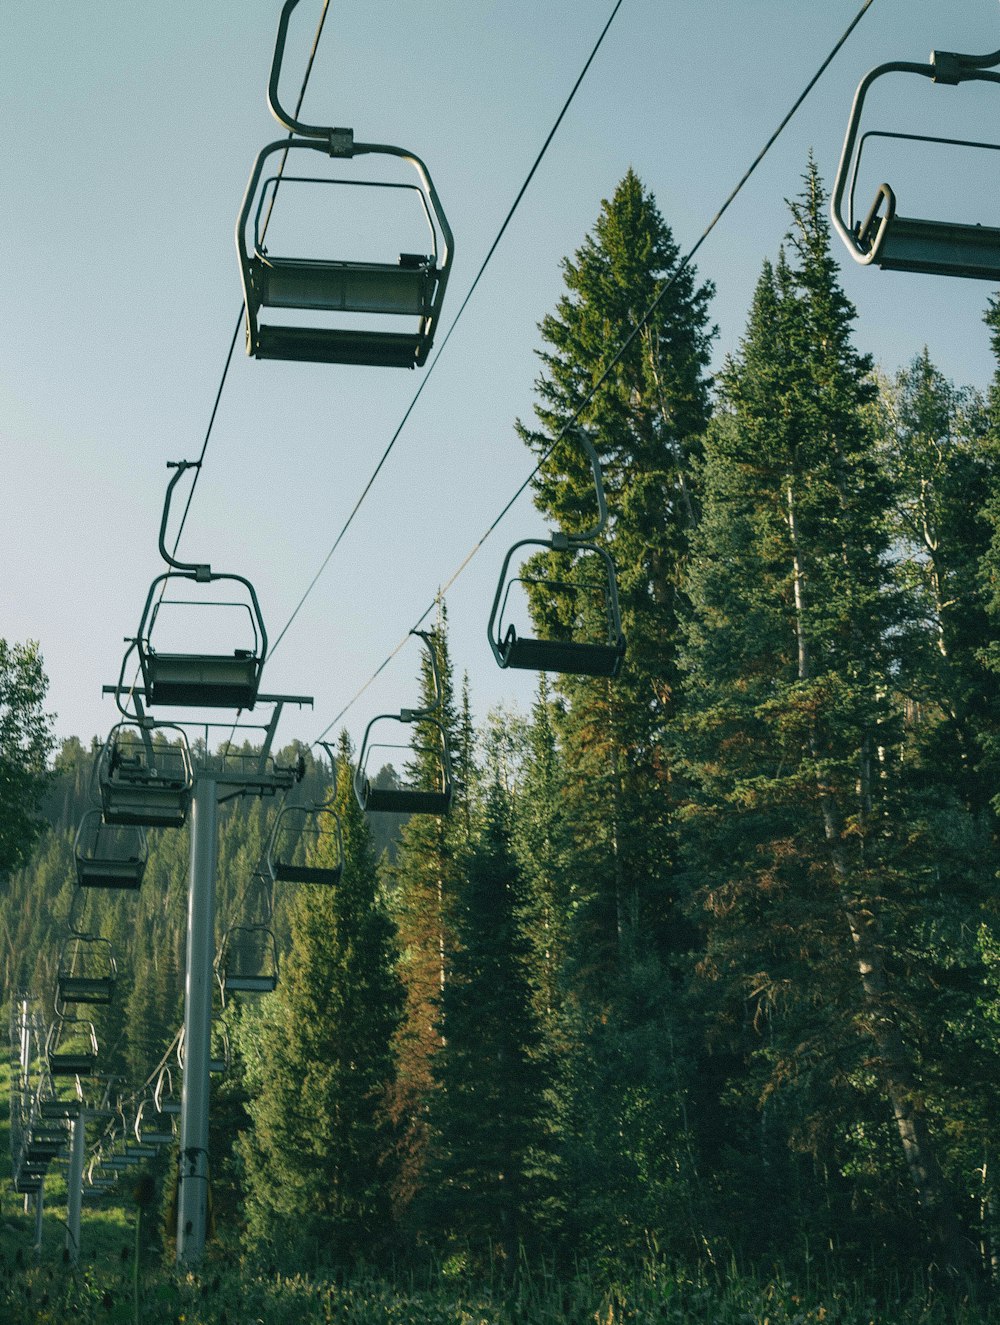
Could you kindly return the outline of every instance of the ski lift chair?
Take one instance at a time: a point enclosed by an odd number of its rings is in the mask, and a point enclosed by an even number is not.
[[[210,565],[178,562],[167,550],[165,541],[170,502],[174,487],[187,468],[195,467],[187,460],[169,466],[178,470],[168,485],[161,522],[159,548],[170,569],[155,578],[150,587],[137,634],[123,660],[118,689],[120,706],[128,719],[132,717],[122,706],[121,695],[126,694],[125,675],[132,649],[137,649],[147,705],[254,709],[267,647],[267,637],[255,590],[246,577],[212,571]],[[249,647],[237,647],[230,653],[161,652],[153,645],[153,635],[160,610],[166,605],[198,609],[236,608],[246,613],[250,623]],[[203,584],[237,584],[242,587],[238,597],[212,601],[165,597],[170,587],[182,581]]]
[[[280,17],[269,83],[269,106],[276,119],[293,135],[263,147],[252,171],[235,230],[245,298],[248,354],[260,358],[414,368],[426,362],[437,326],[454,252],[453,236],[428,171],[420,158],[405,149],[385,144],[355,142],[352,130],[305,124],[283,109],[278,98],[278,84],[289,18],[298,0],[286,0]],[[397,264],[378,261],[346,261],[274,255],[265,249],[261,214],[279,179],[275,175],[261,183],[265,163],[272,154],[291,150],[314,151],[343,161],[362,155],[389,155],[409,162],[416,172],[419,184],[283,176],[289,182],[414,190],[419,198],[431,237],[431,254],[401,254]],[[414,319],[412,331],[387,330],[374,326],[303,326],[260,322],[260,313],[266,309],[358,315],[377,321],[386,315]],[[247,242],[252,217],[253,242]]]
[[[331,803],[313,803],[304,805],[288,805],[281,809],[276,817],[267,848],[267,864],[272,879],[277,882],[314,884],[332,886],[339,882],[343,870],[344,852],[340,819]]]
[[[95,887],[120,890],[135,890],[141,885],[148,857],[148,847],[143,829],[135,826],[116,826],[104,824],[100,810],[93,810],[85,813],[81,820],[75,840],[74,853],[78,885],[82,887]]]
[[[225,1027],[214,1022],[211,1029],[209,1071],[212,1075],[225,1073],[231,1065],[231,1047],[228,1033]],[[177,1045],[177,1062],[183,1072],[185,1065],[185,1033],[182,1028]]]
[[[609,678],[617,677],[627,648],[622,628],[614,564],[608,551],[594,541],[606,527],[607,511],[600,466],[595,450],[586,432],[580,429],[577,434],[590,460],[598,502],[599,522],[591,529],[575,535],[555,530],[548,539],[525,539],[515,543],[505,556],[488,624],[488,637],[492,651],[500,667]],[[578,630],[564,638],[537,638],[519,635],[514,622],[504,623],[511,593],[518,584],[527,588],[537,585],[576,601],[581,595],[596,602],[596,610],[576,614],[583,619]],[[553,575],[508,575],[513,555],[528,545],[546,549],[567,567],[566,578]],[[567,572],[588,565],[583,580]],[[596,615],[600,622],[600,631],[594,632],[589,619]]]
[[[990,69],[1000,63],[1000,51],[982,57],[935,50],[928,64],[892,61],[874,68],[862,79],[856,92],[831,199],[831,212],[834,226],[855,262],[865,265],[874,264],[883,269],[1000,281],[1000,227],[920,219],[899,215],[895,191],[887,182],[879,185],[874,201],[863,223],[854,223],[854,196],[862,151],[867,138],[879,137],[1000,151],[1000,144],[904,133],[870,131],[858,137],[865,98],[874,81],[890,73],[907,73],[929,78],[936,84],[953,86],[970,80],[1000,82],[1000,74]],[[846,191],[848,209],[846,219],[843,210]]]
[[[172,1144],[175,1138],[175,1132],[169,1115],[164,1115],[159,1112],[152,1097],[148,1097],[141,1102],[135,1118],[134,1131],[135,1138],[138,1143],[156,1148]]]
[[[162,828],[183,826],[187,816],[193,784],[193,768],[186,734],[180,727],[164,724],[120,722],[113,728],[99,755],[95,769],[105,823]],[[178,744],[152,741],[153,730],[176,732],[179,738]]]
[[[373,718],[365,729],[354,777],[355,795],[363,811],[439,815],[449,812],[453,793],[450,754],[445,728],[434,715],[442,706],[443,694],[434,643],[430,633],[417,630],[410,632],[422,638],[428,649],[435,690],[435,702],[425,709],[403,709],[397,714],[381,714]],[[432,771],[423,784],[415,783],[399,786],[377,787],[367,769],[375,751],[408,748],[416,764]],[[424,734],[419,744],[406,747],[382,738],[383,731],[418,724]],[[373,732],[379,739],[373,741]]]
[[[235,993],[263,994],[273,992],[278,983],[278,960],[277,947],[273,932],[265,925],[233,925],[224,933],[218,959],[218,975],[224,1005],[228,994]]]
[[[52,1077],[87,1077],[93,1075],[97,1068],[98,1044],[94,1023],[88,1020],[61,1016],[55,1019],[50,1027],[46,1049],[47,1064]]]
[[[172,1077],[169,1067],[165,1066],[159,1072],[154,1090],[153,1098],[154,1106],[158,1114],[168,1116],[176,1116],[180,1114],[182,1106],[180,1100],[174,1093]]]
[[[61,1013],[67,1004],[108,1005],[112,1000],[117,978],[117,966],[110,940],[91,934],[73,933],[65,939],[61,947],[57,972],[57,1012]]]

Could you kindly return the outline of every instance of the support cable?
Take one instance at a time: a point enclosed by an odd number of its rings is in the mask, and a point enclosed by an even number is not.
[[[583,400],[563,426],[522,483],[418,618],[416,622],[379,666],[330,722],[313,744],[320,742],[349,710],[403,647],[414,630],[419,628],[438,602],[454,584],[513,506],[530,485],[559,443],[576,423],[652,317],[664,297],[686,268],[749,180],[875,0],[865,0],[855,16],[713,217],[698,239],[665,282],[649,306],[589,389]]]
[[[624,0],[617,0],[612,11],[518,192],[447,332],[440,344],[401,420],[350,513],[325,557],[270,649],[272,656],[323,573],[361,507],[402,432],[451,336],[464,312],[529,186]]]

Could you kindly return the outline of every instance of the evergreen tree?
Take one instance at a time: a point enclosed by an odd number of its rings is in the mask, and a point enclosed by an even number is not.
[[[811,162],[802,196],[792,203],[791,261],[764,266],[740,352],[721,375],[722,414],[706,449],[704,508],[689,583],[693,606],[686,659],[689,713],[684,740],[695,793],[688,812],[687,856],[706,939],[700,971],[711,978],[717,1040],[748,1059],[753,1075],[740,1070],[728,1089],[737,1096],[749,1086],[795,1146],[836,1157],[843,1169],[860,1170],[858,1145],[877,1148],[891,1123],[910,1182],[951,1266],[967,1260],[946,1181],[886,957],[900,914],[887,860],[892,827],[882,752],[899,747],[899,725],[887,702],[901,603],[892,588],[888,564],[890,491],[871,432],[871,363],[852,346],[853,309],[840,288],[830,250],[823,189]]]
[[[455,707],[452,671],[447,646],[446,616],[442,608],[433,639],[443,699],[433,718],[443,727],[451,751],[458,756],[454,798],[449,815],[412,815],[401,831],[396,863],[388,872],[393,915],[398,928],[400,956],[399,970],[405,993],[405,1011],[394,1044],[399,1069],[390,1112],[399,1138],[399,1182],[396,1198],[398,1214],[406,1210],[420,1186],[427,1145],[427,1105],[434,1087],[431,1064],[442,1043],[437,1024],[439,999],[445,987],[455,943],[453,909],[462,879],[462,859],[467,838],[468,817],[465,808],[471,771],[462,763],[466,743],[457,738],[460,729]],[[413,755],[407,769],[408,779],[420,785],[436,785],[439,733],[428,721],[417,721],[413,737]],[[420,674],[420,708],[429,709],[437,699],[432,666],[425,655]]]
[[[529,831],[548,853],[531,905],[548,910],[557,962],[546,973],[547,997],[558,999],[558,1013],[547,1023],[547,1054],[553,1065],[561,1191],[552,1208],[566,1212],[568,1238],[581,1237],[594,1252],[620,1251],[650,1226],[649,1175],[660,1172],[682,1141],[675,1103],[687,1085],[672,1069],[665,1081],[658,1057],[643,1056],[622,1076],[624,1045],[667,1042],[676,1035],[668,993],[690,941],[679,897],[676,842],[678,793],[666,737],[677,718],[678,670],[677,643],[683,576],[699,506],[696,479],[709,409],[707,366],[713,330],[706,324],[711,285],[698,283],[693,267],[680,268],[678,248],[651,195],[629,169],[576,254],[563,264],[566,293],[541,324],[543,372],[536,385],[538,429],[520,428],[521,436],[542,457],[565,428],[569,431],[542,462],[535,484],[535,504],[559,527],[572,532],[593,523],[595,508],[591,470],[569,424],[578,414],[600,457],[610,516],[602,539],[616,564],[627,653],[619,678],[610,681],[563,675],[552,680],[555,694],[546,714],[556,738],[562,769],[544,771],[546,734],[535,713],[538,748],[528,765],[548,782],[539,822]],[[572,598],[547,586],[541,574],[529,597],[539,634],[559,637],[572,629]],[[556,552],[544,552],[532,568],[563,578]],[[644,1108],[648,1130],[634,1125]]]
[[[698,285],[693,267],[678,270],[679,251],[653,197],[629,169],[575,256],[562,263],[567,292],[541,324],[543,373],[536,383],[538,430],[518,426],[523,439],[541,456],[577,414],[596,382],[659,295],[658,305],[581,415],[601,461],[610,517],[604,541],[617,567],[622,617],[629,653],[615,683],[568,676],[558,677],[557,729],[570,775],[566,785],[569,817],[576,827],[578,893],[574,899],[582,982],[613,980],[624,926],[631,915],[664,951],[678,947],[679,933],[672,874],[675,853],[671,807],[675,799],[661,734],[672,719],[677,682],[676,645],[680,579],[697,510],[694,476],[709,410],[706,368],[713,331],[707,327],[708,284]],[[535,505],[560,527],[571,532],[591,523],[596,513],[590,467],[571,430],[541,465],[535,484]],[[572,626],[571,604],[562,593],[547,593],[543,582],[531,594],[532,611],[541,632],[559,635]],[[537,564],[563,576],[556,553],[541,553]]]
[[[301,1260],[344,1264],[375,1254],[389,1240],[391,1172],[386,1104],[394,1073],[391,1043],[401,1013],[401,992],[393,970],[394,948],[392,928],[380,904],[369,832],[354,797],[347,734],[341,736],[335,804],[343,830],[344,869],[337,887],[301,887],[291,910],[292,948],[261,1027],[257,1056],[249,1067],[251,1132],[240,1145],[246,1166],[248,1231],[251,1241],[268,1241]]]
[[[468,1247],[482,1264],[492,1248],[503,1256],[509,1270],[514,1268],[519,1247],[530,1240],[540,1194],[535,1177],[543,1138],[541,1118],[543,1080],[527,962],[529,945],[522,923],[523,885],[511,846],[507,797],[496,780],[488,795],[483,832],[467,859],[462,891],[453,909],[456,945],[450,961],[449,977],[440,995],[438,1027],[442,1043],[431,1064],[436,1087],[429,1106],[430,1152],[424,1210],[446,1244]]]
[[[37,643],[11,644],[0,638],[0,879],[23,860],[42,827],[37,811],[48,781],[46,763],[54,743],[51,732],[51,716],[43,712],[47,684]]]

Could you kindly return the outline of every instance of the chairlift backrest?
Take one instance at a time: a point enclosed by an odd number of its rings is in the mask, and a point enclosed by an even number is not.
[[[905,133],[870,132],[858,135],[866,93],[877,79],[891,73],[912,74],[932,80],[935,84],[952,86],[969,81],[1000,82],[1000,74],[990,68],[1000,63],[1000,51],[982,57],[942,51],[932,53],[929,64],[895,61],[876,66],[861,81],[856,92],[831,199],[831,213],[834,225],[854,260],[863,265],[875,264],[884,269],[1000,281],[1000,227],[922,219],[900,215],[895,191],[887,182],[879,185],[874,201],[863,222],[854,222],[854,196],[863,145],[870,136],[903,139],[998,151],[1000,144]]]

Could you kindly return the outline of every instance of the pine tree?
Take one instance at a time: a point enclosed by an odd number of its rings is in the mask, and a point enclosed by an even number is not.
[[[562,263],[567,292],[541,324],[543,373],[536,383],[538,430],[518,426],[523,439],[541,456],[573,418],[615,354],[660,295],[656,309],[579,418],[591,435],[602,466],[610,517],[604,541],[617,567],[622,617],[629,653],[615,683],[565,676],[556,679],[558,734],[570,775],[567,781],[568,816],[577,827],[577,954],[582,982],[613,981],[624,928],[632,919],[666,951],[679,945],[679,915],[674,907],[672,789],[661,733],[673,719],[680,579],[698,507],[694,476],[709,408],[706,369],[712,334],[706,319],[712,286],[697,284],[693,267],[679,268],[679,251],[653,197],[629,169],[575,256]],[[596,510],[590,466],[571,429],[541,466],[535,485],[536,506],[559,527],[571,532],[592,523]],[[542,633],[566,631],[570,624],[565,596],[539,587],[530,596],[533,615]],[[539,563],[557,567],[556,553],[541,553]]]
[[[543,372],[536,385],[536,431],[518,425],[522,438],[543,458],[564,428],[567,434],[542,461],[535,485],[536,506],[557,526],[571,533],[595,523],[594,479],[570,422],[578,415],[600,458],[610,516],[602,539],[615,562],[627,652],[620,676],[612,682],[566,675],[552,678],[553,700],[547,708],[561,768],[545,767],[545,731],[536,710],[537,748],[527,766],[548,783],[529,833],[545,846],[547,860],[528,876],[536,915],[547,914],[554,943],[548,948],[546,1060],[552,1064],[557,1172],[561,1188],[550,1206],[567,1246],[635,1248],[636,1229],[664,1226],[653,1210],[662,1191],[655,1178],[680,1144],[675,1103],[686,1084],[672,1071],[665,1080],[658,1056],[640,1053],[623,1073],[628,1045],[667,1043],[677,1032],[670,1022],[678,966],[689,943],[688,927],[678,903],[676,820],[678,797],[666,736],[676,719],[678,622],[683,603],[681,584],[699,505],[696,478],[709,410],[707,365],[713,330],[706,324],[711,285],[698,283],[694,267],[680,267],[678,248],[653,198],[630,169],[602,209],[592,232],[563,265],[566,293],[541,325]],[[529,595],[537,633],[559,637],[573,628],[573,596],[547,588],[542,576]],[[536,557],[531,570],[563,575],[557,552]]]
[[[397,1212],[402,1216],[419,1188],[427,1144],[427,1106],[434,1087],[431,1064],[442,1043],[437,1024],[437,1004],[446,983],[454,945],[453,909],[462,879],[462,859],[467,839],[466,786],[470,773],[463,765],[464,742],[458,740],[459,725],[455,710],[453,680],[447,645],[446,615],[442,611],[432,637],[443,695],[441,705],[433,716],[443,727],[450,749],[458,754],[454,800],[449,815],[412,815],[401,831],[396,863],[388,872],[393,915],[398,928],[400,956],[399,970],[405,993],[405,1010],[394,1044],[399,1069],[390,1112],[399,1138],[399,1183],[396,1195]],[[433,785],[438,772],[436,751],[439,734],[429,723],[417,721],[413,738],[414,755],[406,772],[411,781]],[[429,709],[437,699],[432,667],[425,656],[420,677],[420,708]]]
[[[721,374],[722,414],[707,445],[703,514],[689,580],[693,612],[687,636],[687,770],[697,790],[688,811],[687,856],[706,937],[701,973],[712,977],[718,1039],[748,1054],[760,1106],[782,1105],[789,1142],[850,1163],[851,1137],[868,1145],[891,1123],[911,1184],[950,1265],[965,1264],[964,1248],[890,976],[887,954],[898,915],[887,864],[887,785],[879,752],[898,747],[899,725],[887,702],[901,607],[889,574],[888,479],[880,469],[871,424],[871,362],[852,347],[853,310],[840,287],[830,250],[823,189],[811,162],[803,194],[792,204],[791,259],[764,268],[740,351]]]
[[[507,797],[496,780],[488,794],[483,832],[466,861],[463,888],[453,910],[456,946],[450,960],[449,977],[437,1002],[441,1047],[431,1062],[436,1087],[429,1106],[430,1154],[423,1210],[445,1245],[466,1247],[484,1264],[491,1249],[504,1257],[507,1268],[514,1269],[519,1247],[529,1241],[536,1217],[538,1154],[543,1146],[543,1078],[528,966],[529,943],[522,925],[523,885],[511,846]]]
[[[379,902],[376,873],[369,832],[354,797],[347,734],[341,736],[335,805],[343,830],[344,870],[337,887],[302,887],[292,907],[292,948],[260,1031],[259,1051],[250,1067],[252,1131],[241,1147],[246,1165],[248,1232],[252,1241],[268,1241],[301,1260],[343,1264],[376,1255],[390,1233],[391,1143],[385,1108],[395,1073],[391,1045],[401,1014],[401,992],[394,971],[393,930]]]

